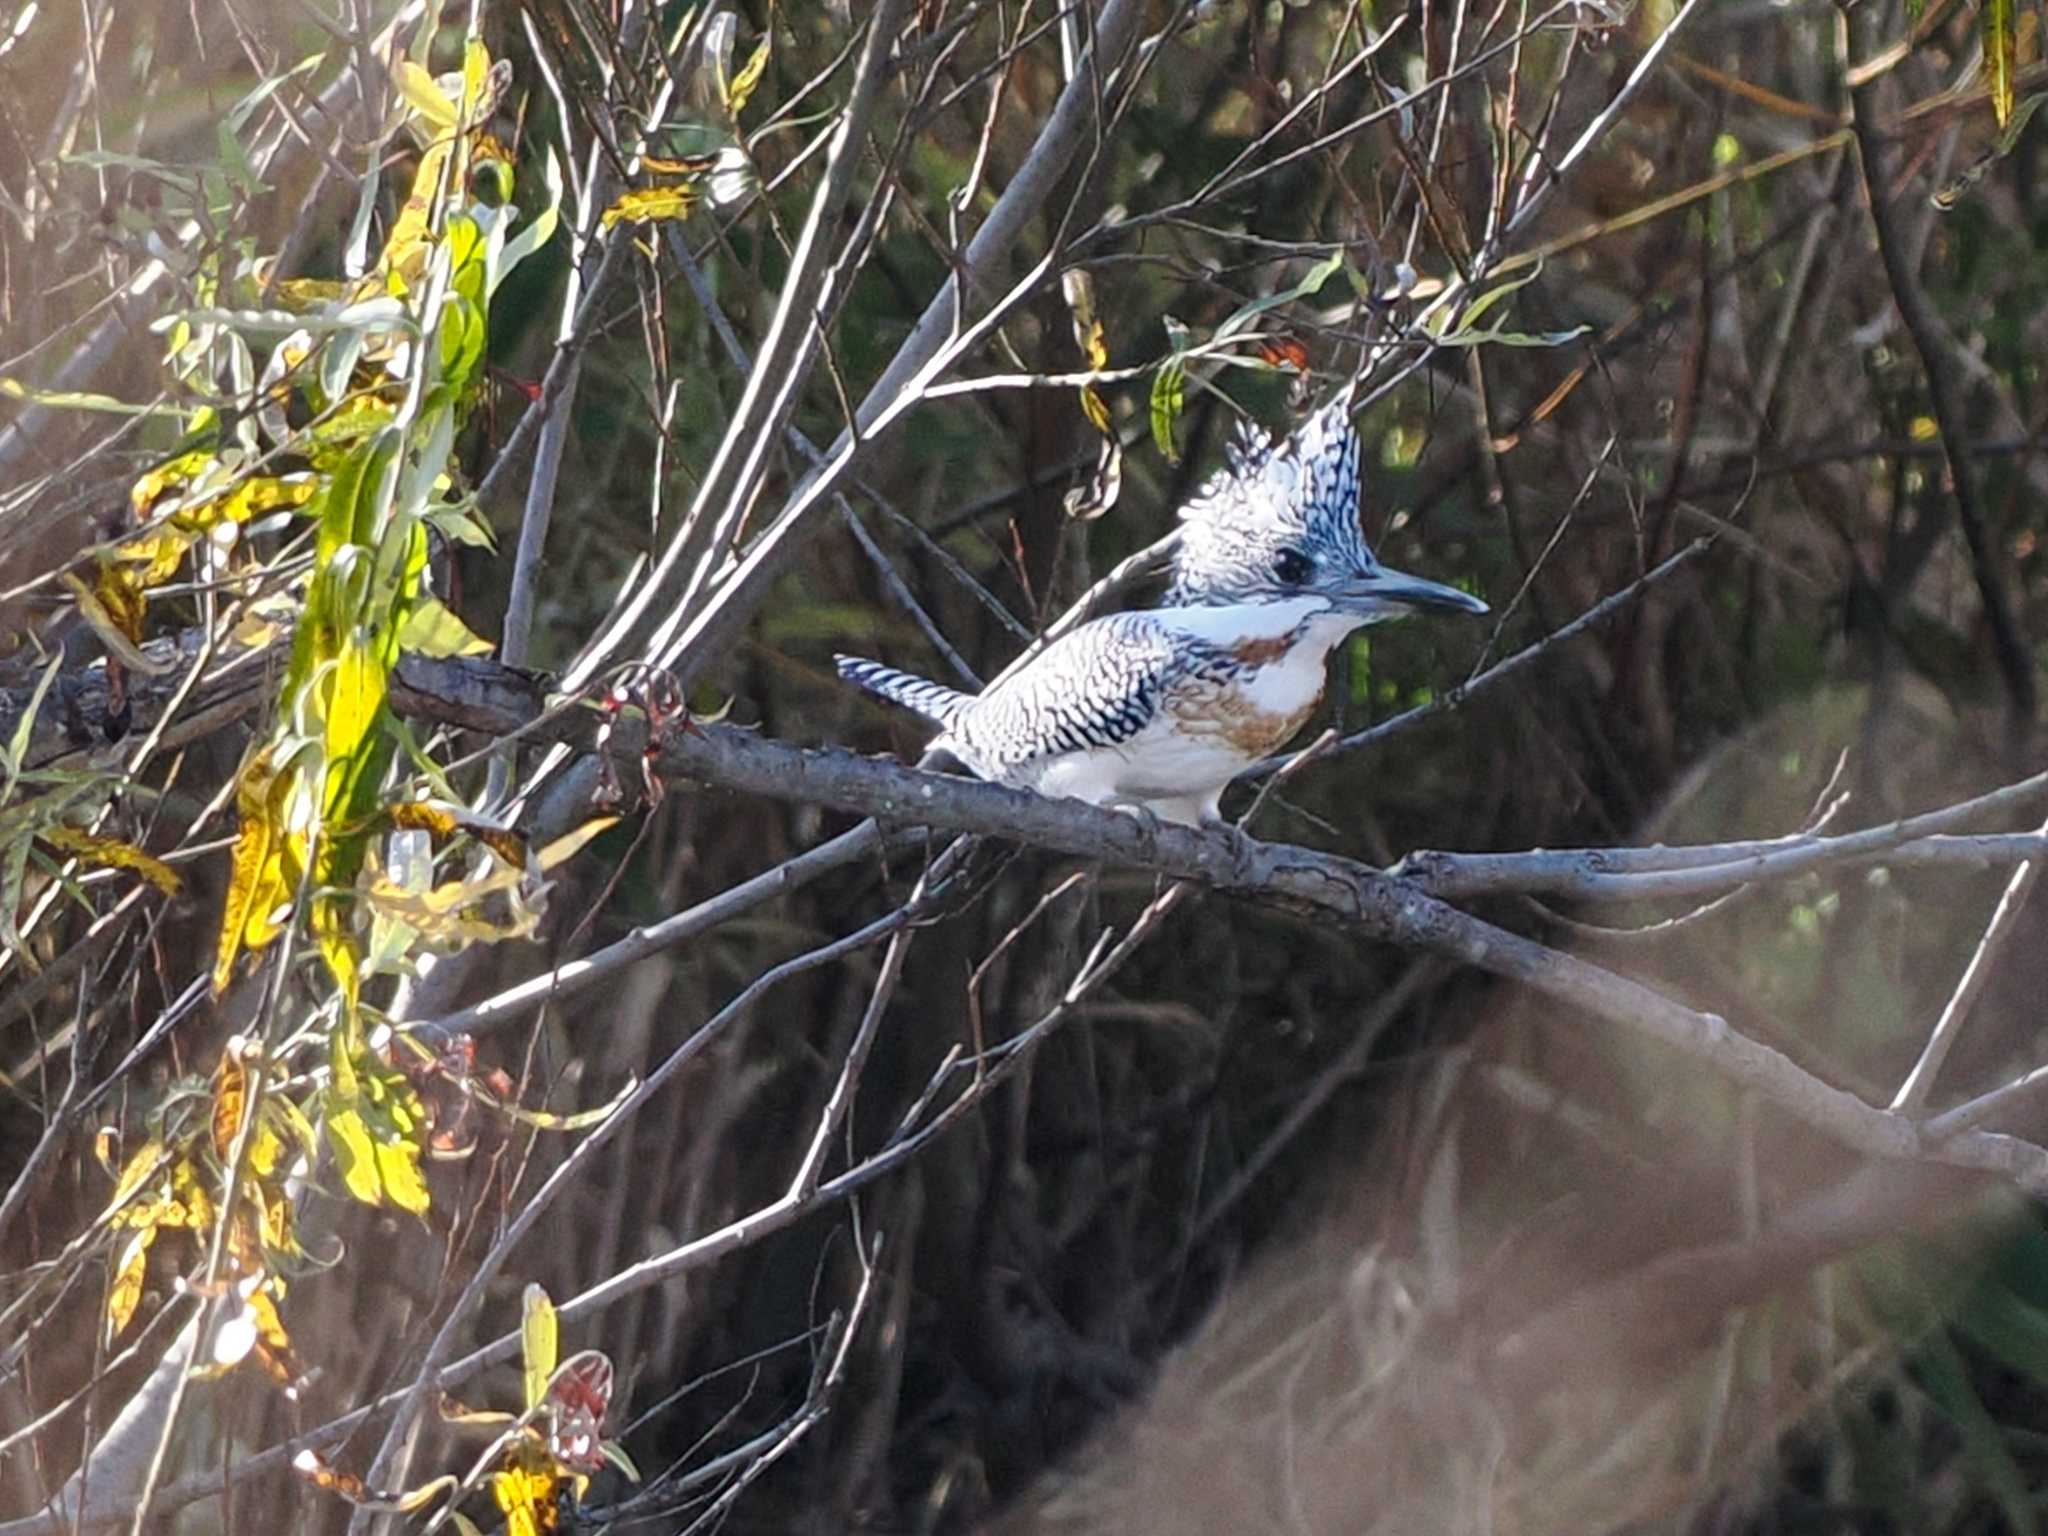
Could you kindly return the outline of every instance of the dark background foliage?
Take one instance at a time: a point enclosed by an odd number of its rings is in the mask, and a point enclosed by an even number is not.
[[[877,1288],[830,1412],[726,1517],[745,1529],[969,1530],[1007,1503],[1046,1528],[1278,1528],[1449,1527],[1493,1496],[1526,1528],[1735,1531],[2032,1529],[2048,1439],[2048,1246],[2033,1210],[1940,1184],[1832,1226],[1814,1201],[1859,1173],[1833,1145],[1679,1060],[1450,967],[1244,900],[1201,895],[964,1124],[867,1192],[580,1326],[619,1365],[626,1443],[644,1472],[702,1463],[773,1427],[806,1394],[828,1316],[846,1305],[878,1233]],[[2042,617],[2040,127],[1938,209],[1930,197],[1996,148],[1973,6],[1707,5],[1514,248],[1555,247],[1485,324],[1553,344],[1443,347],[1365,409],[1368,533],[1390,564],[1469,583],[1495,616],[1373,630],[1336,658],[1327,722],[1350,732],[1438,698],[1702,537],[1712,545],[1678,574],[1501,688],[1374,747],[1308,766],[1258,811],[1256,834],[1388,864],[1413,849],[1493,850],[1790,835],[1845,792],[1838,827],[1950,802],[2029,769]],[[777,738],[915,755],[921,728],[833,677],[841,649],[957,681],[897,590],[986,678],[1110,566],[1164,534],[1240,415],[1283,430],[1301,403],[1415,346],[1396,267],[1439,281],[1481,246],[1502,133],[1569,145],[1673,20],[1648,0],[1624,15],[1585,5],[1473,67],[1531,14],[1527,6],[1153,5],[1150,73],[996,274],[1010,282],[1054,246],[1091,275],[1114,367],[1158,363],[1171,317],[1200,337],[1341,246],[1374,302],[1338,282],[1273,314],[1313,372],[1227,370],[1189,394],[1173,465],[1149,439],[1147,374],[1101,386],[1124,442],[1121,497],[1095,522],[1065,512],[1097,446],[1072,388],[982,389],[926,402],[863,463],[850,502],[875,550],[836,523],[786,572],[690,699]],[[156,386],[146,297],[89,381],[58,378],[167,220],[148,174],[79,160],[91,141],[172,164],[214,161],[225,107],[327,39],[299,13],[90,3],[35,22],[0,59],[0,375],[146,399]],[[1911,1065],[1998,899],[1984,871],[1850,868],[1697,904],[1584,907],[1505,894],[1473,909],[1724,1015],[1829,1081],[1883,1104]],[[501,1273],[475,1339],[513,1327],[524,1282],[563,1296],[775,1199],[790,1180],[877,978],[866,952],[780,984],[609,1145]],[[687,503],[744,385],[658,226],[644,226],[600,293],[573,402],[529,661],[565,666]],[[890,178],[896,193],[792,419],[826,444],[947,276],[953,189],[1013,177],[1063,83],[1050,6],[919,5],[844,227]],[[474,1156],[432,1169],[432,1216],[330,1211],[346,1259],[293,1287],[293,1332],[319,1377],[300,1405],[240,1376],[209,1398],[180,1468],[198,1473],[406,1381],[446,1302],[570,1142],[489,1118]],[[885,1139],[948,1052],[1010,1037],[1054,1006],[1100,929],[1124,929],[1161,888],[1147,873],[1103,869],[1037,910],[1074,861],[991,844],[946,916],[920,933],[864,1075],[850,1146]],[[601,1103],[756,976],[909,896],[926,848],[855,864],[481,1042],[533,1104]],[[540,941],[464,957],[464,1003],[724,889],[848,824],[838,813],[677,784],[560,880]],[[846,6],[741,4],[737,58],[773,38],[750,124],[802,103],[751,142],[768,200],[676,226],[738,338],[758,349],[785,272],[818,172],[798,155],[845,93]],[[89,1029],[104,1072],[210,954],[226,868],[195,861],[192,891],[65,984],[6,978],[0,1168],[11,1184],[59,1099],[69,1028]],[[0,550],[7,630],[67,644],[58,589],[26,582],[122,524],[128,484],[165,446],[147,430],[9,405]],[[583,0],[486,9],[529,205],[548,144],[577,156],[660,78],[646,32]],[[500,546],[456,555],[451,601],[485,635],[504,613],[528,475],[505,445],[552,353],[570,251],[560,238],[501,292],[491,323],[495,386],[460,447]],[[360,122],[309,123],[354,154],[294,156],[199,238],[289,252],[296,271],[337,271]],[[2027,914],[1948,1068],[1941,1103],[1991,1087],[2039,1058],[2039,946]],[[102,1300],[85,1284],[5,1365],[0,1434],[14,1435],[91,1376]],[[106,1197],[83,1127],[6,1239],[10,1269],[50,1263]],[[148,1367],[146,1354],[6,1458],[6,1514],[30,1513]],[[1083,367],[1059,283],[1049,277],[957,377]],[[195,1014],[103,1103],[99,1119],[132,1124],[240,1025],[227,1005]],[[181,758],[149,846],[172,847],[249,739],[232,725]],[[348,1508],[278,1477],[236,1490],[233,1528],[341,1528]],[[1358,1442],[1302,1459],[1289,1497],[1259,1469],[1300,1422]],[[1488,1392],[1535,1324],[1579,1305],[1583,1326],[1529,1348],[1556,1369]],[[92,924],[82,904],[39,930],[47,962]],[[784,454],[754,512],[765,520],[807,467]],[[2026,96],[2040,16],[2024,5],[2012,27]],[[1412,104],[1329,146],[1282,159],[1406,94]],[[1266,174],[1215,195],[1209,181],[1248,151]],[[1814,1240],[1773,1249],[1758,1233],[1789,1213]],[[1667,1285],[1636,1335],[1625,1285]],[[437,1428],[416,1467],[473,1455]],[[1900,49],[1851,100],[1846,70]],[[542,90],[537,38],[578,121]],[[671,117],[709,117],[699,79]],[[593,1521],[631,1492],[600,1479]],[[1368,66],[1334,69],[1399,24]]]

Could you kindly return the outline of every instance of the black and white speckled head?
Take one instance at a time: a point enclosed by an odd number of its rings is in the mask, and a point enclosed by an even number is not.
[[[1487,605],[1466,593],[1382,567],[1366,543],[1360,521],[1360,443],[1342,396],[1313,414],[1293,435],[1276,443],[1256,427],[1244,426],[1226,451],[1228,461],[1182,511],[1181,546],[1164,603],[1169,606],[1219,606],[1317,596],[1365,621],[1424,607],[1484,614]]]

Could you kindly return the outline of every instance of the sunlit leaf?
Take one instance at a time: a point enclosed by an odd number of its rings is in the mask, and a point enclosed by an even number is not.
[[[1071,312],[1076,343],[1089,368],[1099,370],[1108,367],[1108,354],[1104,329],[1096,307],[1091,274],[1084,268],[1069,268],[1062,275],[1062,292]]]
[[[122,840],[90,834],[73,828],[59,826],[44,829],[38,834],[43,841],[96,867],[128,870],[141,876],[165,895],[176,895],[182,886],[181,878],[167,864]]]
[[[607,230],[623,222],[640,223],[681,219],[687,217],[702,199],[703,188],[687,181],[659,186],[627,190],[602,213],[602,224]]]
[[[590,841],[618,823],[619,818],[614,815],[593,818],[544,846],[537,855],[537,863],[543,871],[551,870],[571,857]]]
[[[374,1205],[381,1203],[383,1195],[382,1182],[378,1173],[375,1149],[360,1110],[352,1106],[330,1110],[326,1122],[337,1170],[351,1195],[363,1204]]]
[[[1214,338],[1217,342],[1225,341],[1245,330],[1256,317],[1282,305],[1318,294],[1326,283],[1345,267],[1344,252],[1340,248],[1312,267],[1298,284],[1240,307],[1217,328]]]
[[[1082,521],[1097,519],[1113,507],[1119,497],[1122,483],[1122,448],[1116,437],[1112,434],[1101,437],[1095,468],[1088,480],[1068,491],[1064,499],[1064,509],[1068,517]]]
[[[1178,358],[1172,358],[1162,365],[1155,376],[1150,395],[1150,424],[1155,443],[1169,462],[1177,464],[1180,458],[1175,437],[1175,425],[1184,407],[1185,393],[1185,368]]]
[[[186,413],[180,408],[162,403],[139,405],[102,394],[87,392],[38,389],[11,378],[0,376],[0,396],[50,408],[82,410],[141,417],[181,417]]]
[[[427,831],[436,843],[446,842],[458,834],[464,826],[463,818],[450,808],[423,801],[407,801],[391,807],[388,814],[391,825],[397,829]]]
[[[370,1205],[388,1203],[418,1215],[430,1209],[430,1194],[420,1168],[423,1117],[417,1093],[403,1075],[361,1048],[352,1030],[337,1028],[330,1043],[330,1077],[325,1096],[328,1129],[338,1171],[353,1198]]]
[[[63,572],[61,579],[74,596],[80,614],[104,646],[128,668],[144,675],[160,675],[170,670],[171,663],[151,658],[140,649],[139,636],[130,635],[130,629],[139,630],[139,614],[120,579],[109,575],[117,568],[103,565],[99,584],[89,588],[74,572]]]
[[[2013,0],[1983,0],[1979,13],[1986,78],[1995,121],[2002,130],[2013,117],[2015,102],[2014,71],[2017,32]]]
[[[458,107],[432,74],[411,60],[400,60],[394,72],[394,79],[403,100],[434,134],[451,133],[457,125]]]
[[[544,1288],[536,1283],[529,1283],[523,1292],[522,1323],[523,1378],[526,1410],[536,1409],[544,1399],[558,1359],[558,1323],[555,1309]]]
[[[738,118],[763,76],[771,51],[771,35],[765,31],[747,62],[729,82],[721,80],[721,93],[732,116]]]
[[[335,1466],[319,1452],[308,1448],[299,1452],[291,1462],[294,1473],[312,1486],[336,1495],[365,1509],[402,1513],[416,1512],[459,1486],[459,1480],[452,1475],[441,1475],[412,1490],[396,1494],[373,1491],[359,1477]],[[460,1526],[469,1524],[451,1511],[451,1516]]]
[[[214,1152],[224,1165],[228,1163],[244,1117],[248,1090],[247,1075],[238,1051],[231,1045],[222,1050],[214,1076],[212,1109],[210,1127]]]
[[[1496,345],[1517,348],[1550,348],[1566,345],[1591,331],[1590,325],[1581,325],[1565,331],[1526,333],[1497,330],[1461,330],[1440,340],[1439,344],[1448,347],[1474,347],[1482,345]]]
[[[1084,415],[1099,434],[1107,435],[1112,432],[1112,424],[1109,409],[1101,394],[1091,385],[1083,385],[1079,392]]]
[[[289,901],[290,890],[285,869],[285,837],[271,751],[267,746],[248,760],[237,777],[236,798],[239,824],[233,853],[229,888],[218,937],[212,982],[216,994],[226,989],[240,950],[264,947],[278,932],[277,913]]]
[[[537,1449],[522,1445],[491,1478],[493,1499],[506,1519],[506,1536],[543,1536],[556,1525],[557,1489],[564,1480],[559,1470]]]
[[[115,1263],[107,1298],[105,1339],[109,1345],[119,1337],[131,1321],[140,1301],[144,1286],[148,1255],[159,1229],[155,1223],[139,1226],[126,1241]]]
[[[435,658],[487,654],[494,648],[493,643],[478,636],[455,614],[437,599],[427,596],[419,600],[408,615],[399,633],[399,643],[404,650]]]

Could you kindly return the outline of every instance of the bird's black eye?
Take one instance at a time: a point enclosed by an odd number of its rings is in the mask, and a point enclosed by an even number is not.
[[[1307,581],[1313,573],[1313,562],[1298,550],[1288,548],[1280,551],[1275,557],[1272,564],[1273,575],[1283,584],[1298,585]]]

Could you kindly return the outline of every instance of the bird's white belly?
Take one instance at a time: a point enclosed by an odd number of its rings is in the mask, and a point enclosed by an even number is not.
[[[1076,797],[1097,804],[1130,803],[1217,793],[1254,759],[1221,735],[1186,730],[1170,716],[1160,718],[1120,745],[1061,754],[1041,760],[1031,786],[1048,795]]]

